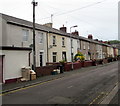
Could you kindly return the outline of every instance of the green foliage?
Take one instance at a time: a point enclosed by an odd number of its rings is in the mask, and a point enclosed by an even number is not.
[[[85,60],[85,59],[84,55],[80,52],[78,52],[74,57],[75,62],[76,61],[81,60],[81,61]]]
[[[118,40],[111,40],[107,42],[110,42],[110,44],[116,44],[120,43],[120,41]]]
[[[61,64],[63,64],[67,61],[64,60],[59,61]]]

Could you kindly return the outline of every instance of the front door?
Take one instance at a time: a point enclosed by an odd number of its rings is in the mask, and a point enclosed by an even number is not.
[[[4,82],[3,81],[3,56],[0,56],[0,83]]]
[[[43,66],[43,52],[40,52],[40,66]]]
[[[66,54],[66,52],[62,52],[62,59],[66,61],[67,61]]]

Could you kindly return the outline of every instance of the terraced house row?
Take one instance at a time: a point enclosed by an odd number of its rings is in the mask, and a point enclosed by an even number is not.
[[[36,24],[35,32],[36,34],[35,38],[36,42],[35,44],[36,50],[36,67],[46,66],[46,63],[58,62],[62,60],[66,60],[67,62],[71,62],[74,57],[77,53],[78,51],[82,52],[85,57],[85,60],[101,59],[109,57],[116,57],[118,54],[118,49],[108,44],[101,42],[103,41],[94,40],[92,35],[88,35],[88,38],[87,38],[80,36],[78,31],[73,32],[71,33],[67,33],[67,28],[63,26],[59,29],[59,30],[52,27],[52,23],[49,23],[44,25]],[[0,14],[0,36],[2,40],[0,44],[2,48],[0,52],[0,65],[1,69],[0,76],[1,82],[5,83],[4,82],[10,79],[14,79],[20,77],[21,77],[21,68],[28,66],[32,67],[33,63],[32,47],[33,37],[33,29],[32,22],[31,22],[21,19],[3,14]],[[71,46],[72,48],[72,54],[71,51]]]

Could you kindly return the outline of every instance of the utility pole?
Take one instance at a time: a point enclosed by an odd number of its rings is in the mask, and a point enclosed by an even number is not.
[[[51,23],[53,23],[53,14],[51,14]]]
[[[37,6],[38,2],[35,2],[35,0],[32,1],[33,7],[33,69],[35,72],[36,66],[36,58],[35,45],[35,6]]]

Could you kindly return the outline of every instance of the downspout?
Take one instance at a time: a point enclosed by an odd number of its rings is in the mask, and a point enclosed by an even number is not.
[[[29,61],[28,59],[29,63],[29,67],[30,65],[30,59],[31,61],[30,56],[32,52],[31,50],[29,53]]]

